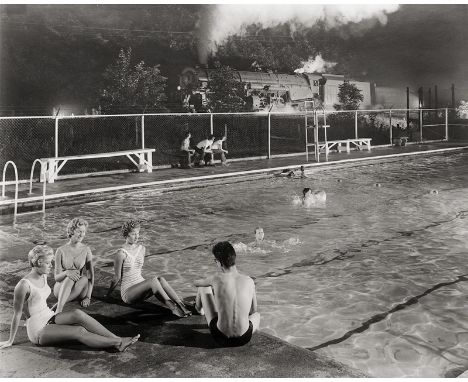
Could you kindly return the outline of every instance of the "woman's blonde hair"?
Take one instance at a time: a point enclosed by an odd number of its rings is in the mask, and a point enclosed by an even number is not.
[[[81,218],[74,218],[68,223],[67,228],[67,234],[69,238],[73,235],[76,228],[80,226],[84,226],[86,230],[88,228],[88,224],[87,221]]]
[[[37,245],[29,251],[28,255],[28,259],[31,266],[32,267],[36,267],[39,259],[50,257],[54,255],[53,250],[50,246],[46,245]]]

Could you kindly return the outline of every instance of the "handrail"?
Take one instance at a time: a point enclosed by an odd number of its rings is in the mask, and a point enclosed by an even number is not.
[[[40,159],[35,159],[32,165],[31,171],[30,174],[30,180],[29,195],[33,194],[32,193],[32,184],[33,176],[35,165],[37,162],[41,163]],[[42,174],[41,172],[40,176],[40,178]],[[41,178],[40,180],[42,180]]]
[[[43,184],[43,189],[42,208],[42,212],[45,212],[45,205],[46,187],[46,183],[45,174],[42,174],[42,168],[41,166],[41,171],[39,179]],[[32,166],[30,176],[30,180],[29,195],[32,195],[32,186],[33,176],[35,165],[37,162],[41,163],[41,159],[35,159]],[[41,180],[42,175],[44,178],[42,179]]]
[[[18,173],[17,168],[14,162],[12,161],[7,161],[4,166],[3,170],[2,187],[2,198],[6,197],[5,196],[5,178],[6,170],[9,164],[13,166],[15,173],[15,189],[14,210],[14,217],[16,217],[17,213],[18,190]]]

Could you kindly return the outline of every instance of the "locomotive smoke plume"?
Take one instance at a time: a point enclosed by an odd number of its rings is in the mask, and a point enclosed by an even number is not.
[[[302,68],[297,69],[293,72],[298,73],[323,73],[327,71],[327,69],[334,67],[337,63],[325,61],[319,53],[315,58],[309,57],[308,61],[301,62]]]
[[[331,4],[325,5],[314,4],[310,5],[280,5],[276,4],[248,5],[219,4],[214,6],[205,6],[197,30],[199,44],[198,49],[200,63],[206,64],[209,52],[216,51],[216,45],[221,43],[229,35],[238,34],[242,35],[243,28],[248,25],[256,23],[266,28],[275,26],[284,23],[288,23],[294,28],[295,24],[310,27],[320,20],[324,20],[329,29],[352,22],[356,23],[371,18],[377,19],[381,24],[387,23],[387,14],[395,11],[400,7],[395,4],[385,4],[335,5]]]

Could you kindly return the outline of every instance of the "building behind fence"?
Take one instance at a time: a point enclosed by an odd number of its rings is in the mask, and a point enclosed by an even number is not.
[[[224,113],[185,114],[104,115],[64,117],[0,117],[0,167],[10,160],[17,164],[20,179],[28,179],[33,160],[40,158],[126,150],[140,148],[154,148],[153,161],[154,166],[166,166],[178,160],[176,156],[185,132],[190,131],[192,135],[192,146],[212,133],[217,136],[228,135],[226,144],[230,158],[265,158],[305,153],[305,125],[307,120],[312,121],[311,112],[292,113]],[[327,139],[332,140],[352,138],[372,138],[372,146],[392,144],[392,140],[401,136],[407,137],[409,142],[423,142],[453,139],[467,139],[468,125],[456,120],[455,113],[450,109],[402,109],[398,110],[318,111],[319,125],[328,124]],[[107,159],[75,161],[65,167],[61,174],[105,171],[133,168],[126,158],[117,161],[115,157]]]

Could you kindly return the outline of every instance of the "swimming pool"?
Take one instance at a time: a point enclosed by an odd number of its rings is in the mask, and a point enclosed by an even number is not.
[[[273,240],[280,246],[253,253],[238,253],[238,268],[255,278],[262,329],[296,345],[324,354],[376,377],[443,377],[468,368],[468,285],[466,256],[468,244],[468,153],[411,158],[395,161],[310,171],[308,179],[273,178],[164,193],[149,190],[124,194],[107,201],[50,209],[43,220],[39,215],[21,216],[14,228],[5,216],[0,222],[0,230],[5,233],[1,248],[2,254],[23,251],[27,242],[44,239],[55,248],[65,241],[65,226],[72,217],[83,216],[91,224],[85,241],[92,247],[99,268],[111,272],[113,251],[121,244],[120,225],[127,218],[136,217],[143,220],[142,239],[149,252],[145,268],[148,275],[163,274],[182,297],[194,295],[192,281],[215,268],[210,251],[211,245],[220,240],[247,243],[253,241],[255,227],[263,226],[266,240]],[[291,203],[294,194],[299,194],[304,187],[326,190],[327,196],[326,207],[304,209]],[[12,270],[26,267],[23,260],[8,263]]]

